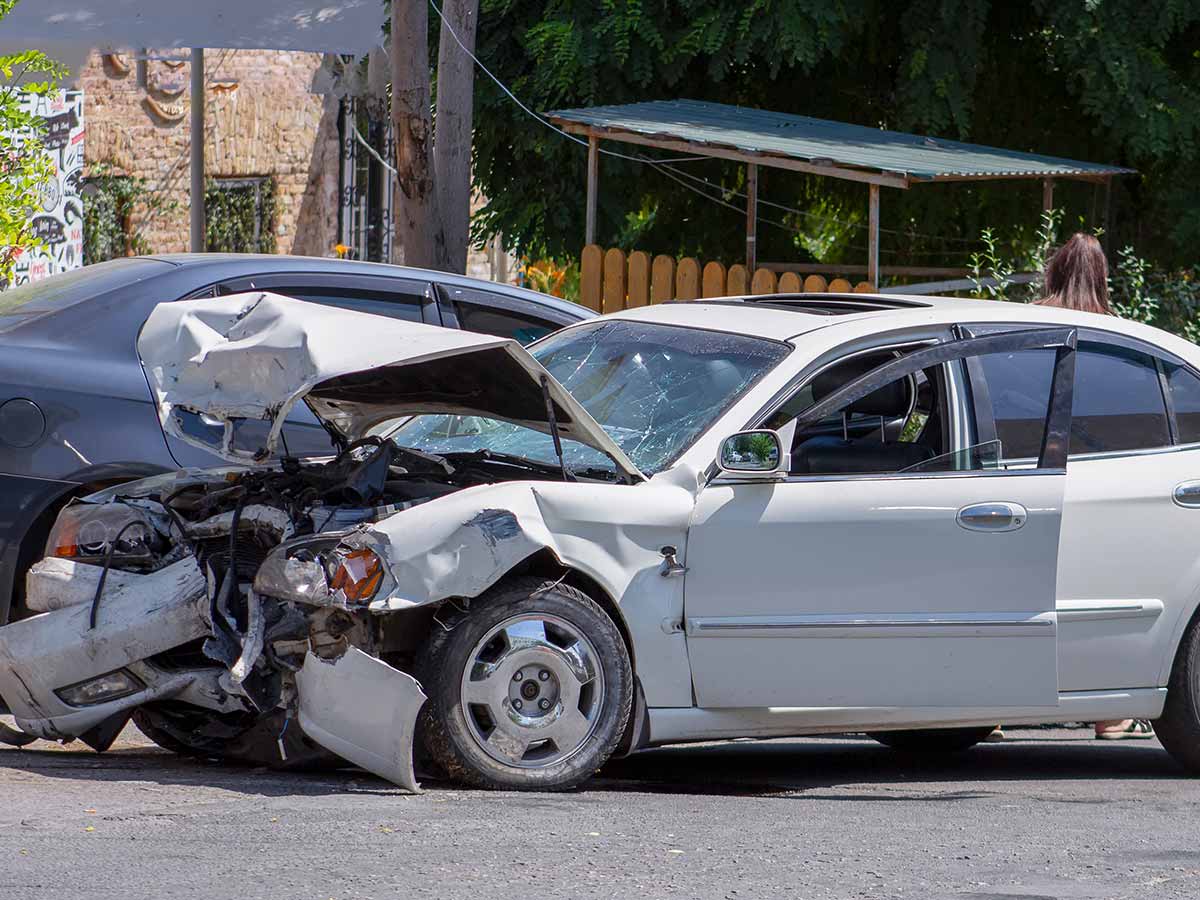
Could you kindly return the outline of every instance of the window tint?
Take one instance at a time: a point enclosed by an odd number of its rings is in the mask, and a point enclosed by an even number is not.
[[[1004,459],[1036,458],[1040,453],[1053,373],[1055,353],[1051,350],[1031,350],[1008,353],[986,354],[978,357],[986,382],[996,426],[997,438],[1001,441]]]
[[[1166,367],[1169,389],[1178,427],[1178,439],[1180,443],[1193,443],[1200,442],[1200,378],[1187,369],[1167,363]]]
[[[1070,452],[1079,453],[1128,450],[1166,446],[1171,443],[1165,407],[1157,369],[1153,358],[1137,351],[1111,346],[1089,351],[1086,344],[1076,360],[1075,385]]]
[[[327,285],[312,286],[280,284],[273,284],[264,279],[262,289],[292,298],[350,310],[418,322],[422,322],[422,305],[425,299],[421,294],[374,290]],[[241,288],[222,286],[221,293],[227,293]]]
[[[461,328],[468,331],[514,339],[526,345],[558,329],[559,326],[549,321],[505,308],[492,307],[470,302],[457,301],[455,305]]]
[[[1137,351],[1108,345],[1083,342],[1076,357],[1070,448],[1072,454],[1120,451],[1160,447],[1171,444],[1166,413],[1154,358]],[[1036,457],[1040,450],[1053,372],[1054,350],[1034,350],[980,356],[1005,459]]]

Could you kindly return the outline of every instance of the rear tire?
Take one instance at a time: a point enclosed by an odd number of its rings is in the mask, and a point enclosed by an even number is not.
[[[591,599],[571,586],[524,576],[504,582],[471,601],[470,611],[448,630],[435,626],[417,662],[417,675],[429,698],[420,717],[427,751],[453,779],[488,789],[556,791],[573,788],[592,776],[612,755],[625,731],[632,707],[633,681],[629,658],[622,636],[611,618]]]
[[[1200,615],[1196,615],[1182,641],[1173,666],[1162,716],[1154,722],[1155,734],[1173,758],[1192,774],[1200,776]]]
[[[904,753],[921,754],[951,754],[965,751],[984,740],[994,728],[989,726],[970,728],[950,728],[872,732],[868,732],[868,737],[890,748]]]

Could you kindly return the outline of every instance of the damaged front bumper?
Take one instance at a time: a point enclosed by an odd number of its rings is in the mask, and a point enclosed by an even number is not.
[[[100,576],[100,567],[52,558],[37,563],[28,576],[28,592],[44,612],[0,629],[0,691],[23,733],[51,740],[81,739],[98,750],[106,750],[137,707],[169,699],[217,713],[245,711],[249,705],[232,671],[216,666],[182,668],[169,662],[171,650],[212,636],[211,598],[206,580],[192,556],[150,574],[110,572],[92,628],[92,601]],[[426,698],[417,680],[355,647],[348,646],[339,654],[305,652],[287,700],[304,732],[316,743],[342,758],[411,791],[419,791],[413,769],[413,740],[416,718]]]

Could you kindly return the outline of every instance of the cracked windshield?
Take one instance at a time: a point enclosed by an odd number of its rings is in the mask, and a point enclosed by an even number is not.
[[[731,334],[626,321],[612,321],[578,327],[547,338],[529,349],[534,356],[589,412],[643,473],[651,474],[666,468],[750,385],[782,359],[791,349],[783,343]],[[419,415],[391,435],[397,444],[439,454],[484,450],[557,466],[557,457],[550,435],[514,424],[480,416]],[[604,453],[574,441],[562,441],[565,464],[576,474],[602,478],[615,476],[615,465]]]

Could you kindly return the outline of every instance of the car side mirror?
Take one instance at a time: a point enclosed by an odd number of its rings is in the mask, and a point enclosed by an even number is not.
[[[721,474],[742,479],[749,477],[771,479],[787,474],[790,465],[789,454],[784,452],[781,438],[777,432],[770,430],[754,430],[737,433],[726,438],[721,445],[717,463]]]

